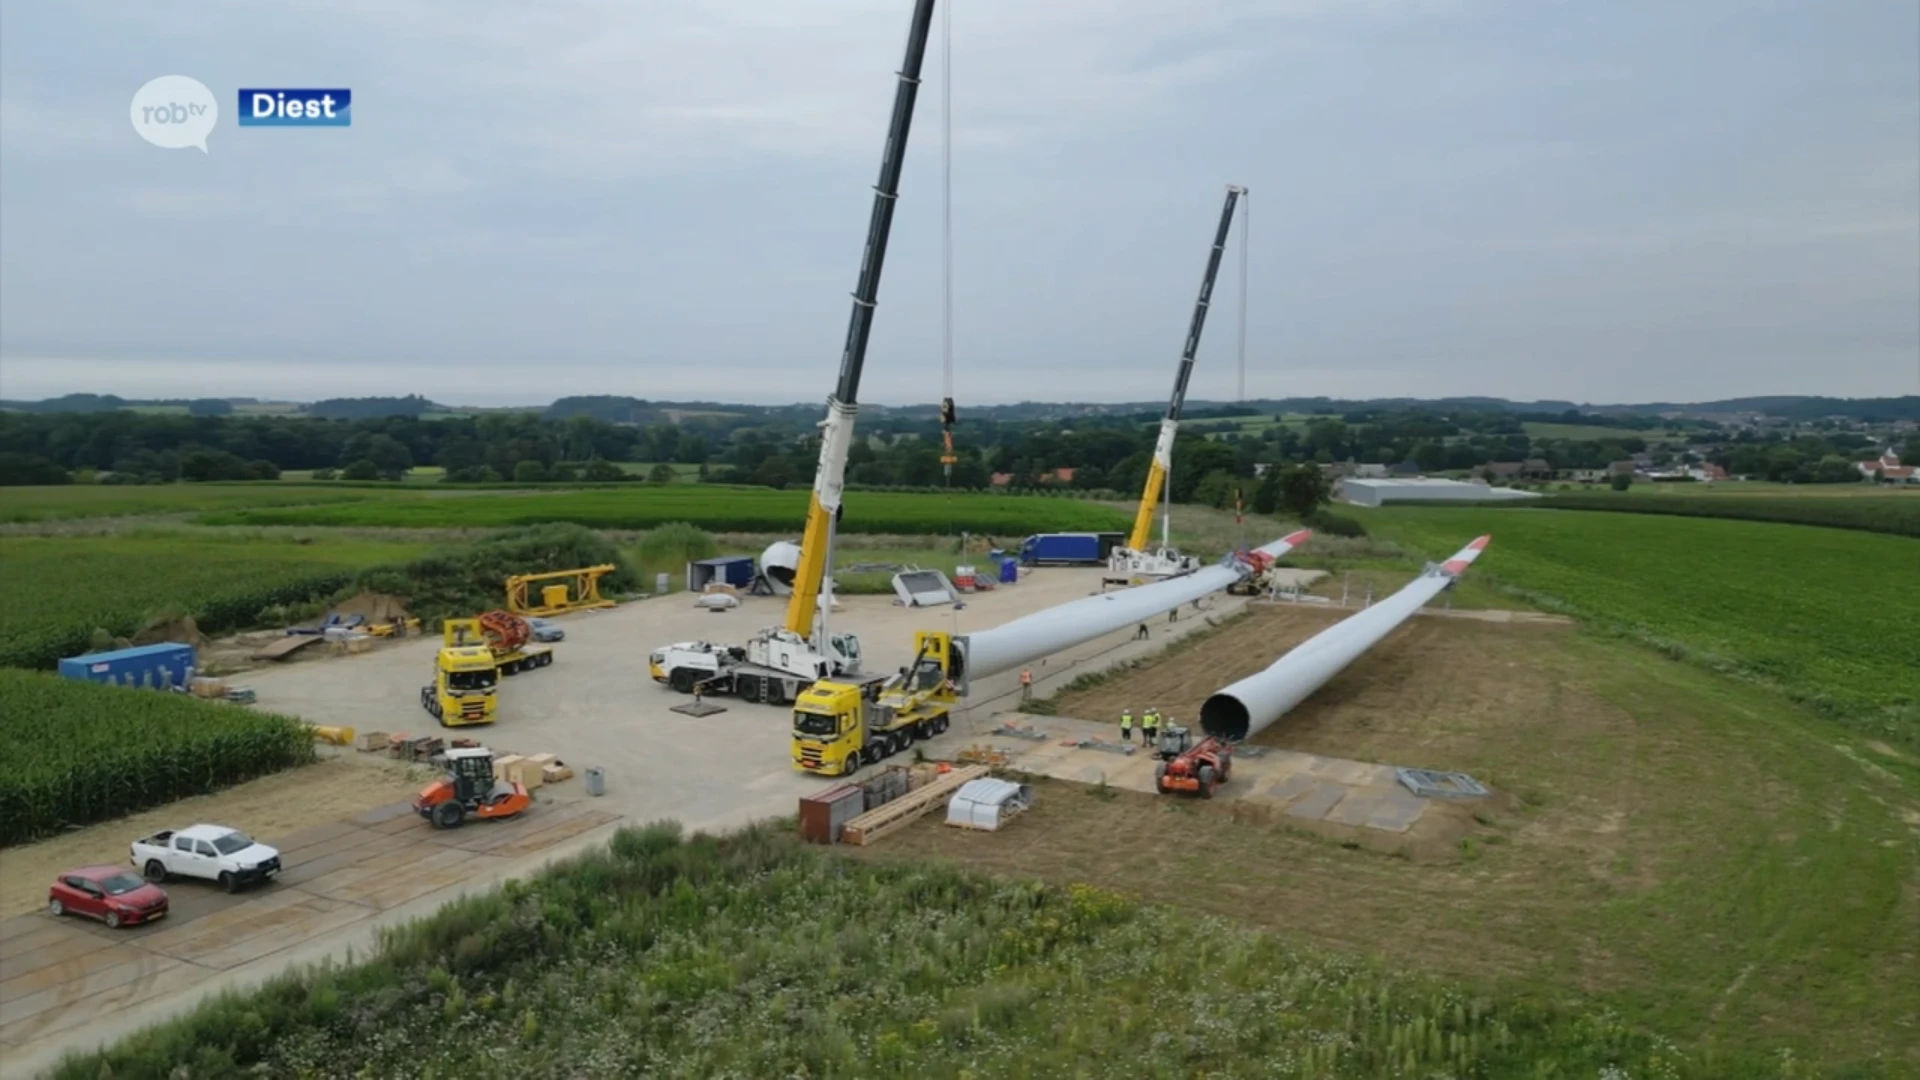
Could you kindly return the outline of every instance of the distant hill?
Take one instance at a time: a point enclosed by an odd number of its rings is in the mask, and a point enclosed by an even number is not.
[[[1802,422],[1834,417],[1880,423],[1902,420],[1920,422],[1920,395],[1858,399],[1815,396],[1763,396],[1688,403],[1587,404],[1555,400],[1517,401],[1488,397],[1342,399],[1313,397],[1226,402],[1190,399],[1185,412],[1191,418],[1288,413],[1350,415],[1414,408],[1468,412],[1506,412],[1534,417],[1572,413],[1589,416],[1671,416],[1718,419],[1757,416]],[[655,401],[615,395],[565,396],[544,407],[532,404],[514,409],[538,410],[551,420],[583,415],[618,424],[698,423],[700,417],[743,417],[808,424],[817,420],[823,404],[814,401],[773,406],[704,401]],[[0,401],[0,410],[36,413],[78,413],[122,410],[181,411],[196,415],[223,415],[258,403],[253,399],[125,399],[114,395],[72,394],[43,401]],[[1165,400],[1112,403],[1031,402],[991,405],[957,404],[963,418],[997,421],[1028,421],[1097,417],[1136,417],[1147,421],[1164,413]],[[418,394],[401,397],[334,398],[297,406],[298,413],[318,418],[358,419],[503,411],[441,404]],[[861,415],[919,421],[937,417],[936,403],[901,406],[862,404]]]
[[[87,413],[131,409],[181,411],[194,415],[225,415],[234,411],[235,401],[227,399],[170,399],[126,400],[113,395],[72,394],[36,402],[0,400],[0,410],[36,413]]]

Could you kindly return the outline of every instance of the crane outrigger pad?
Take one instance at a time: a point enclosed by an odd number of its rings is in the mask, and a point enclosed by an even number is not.
[[[701,700],[697,700],[680,705],[670,707],[669,711],[696,717],[704,717],[728,711],[726,707]]]

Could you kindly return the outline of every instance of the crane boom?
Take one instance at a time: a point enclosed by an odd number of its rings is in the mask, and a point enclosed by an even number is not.
[[[878,179],[862,263],[853,296],[853,305],[836,391],[827,404],[818,466],[784,629],[804,637],[813,631],[820,591],[830,567],[833,536],[840,512],[846,464],[853,437],[857,398],[899,184],[936,0],[916,0]]]
[[[1183,404],[1209,307],[1211,294],[1227,241],[1238,200],[1248,189],[1237,185],[1228,185],[1223,208],[1204,274],[1178,370],[1169,406],[1161,425],[1141,500],[1127,546],[1132,552],[1144,552],[1149,544],[1153,519],[1163,492]]]

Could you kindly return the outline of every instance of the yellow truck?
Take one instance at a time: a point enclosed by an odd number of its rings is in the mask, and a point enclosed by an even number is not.
[[[493,652],[484,645],[456,644],[450,633],[444,646],[436,653],[432,685],[421,687],[422,706],[445,727],[494,723],[496,710],[496,690],[499,679],[498,667]]]
[[[939,735],[947,730],[957,695],[951,676],[954,645],[948,633],[917,632],[915,662],[892,677],[852,681],[825,679],[816,681],[795,700],[791,756],[795,770],[830,776],[848,776],[864,766],[904,751],[918,741]]]
[[[491,611],[474,618],[449,618],[443,624],[443,644],[436,656],[433,683],[421,689],[421,705],[445,727],[489,724],[495,721],[497,684],[502,677],[552,664],[554,653],[550,647],[531,643],[533,631],[527,620],[504,611]]]

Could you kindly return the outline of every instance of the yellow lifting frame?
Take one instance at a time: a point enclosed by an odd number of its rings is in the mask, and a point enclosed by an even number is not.
[[[612,563],[585,568],[510,576],[505,581],[507,609],[512,613],[525,616],[551,616],[573,611],[615,607],[615,602],[599,595],[599,579],[617,569]],[[536,592],[530,587],[543,582],[566,582],[566,593],[563,603],[551,604],[546,588]]]

